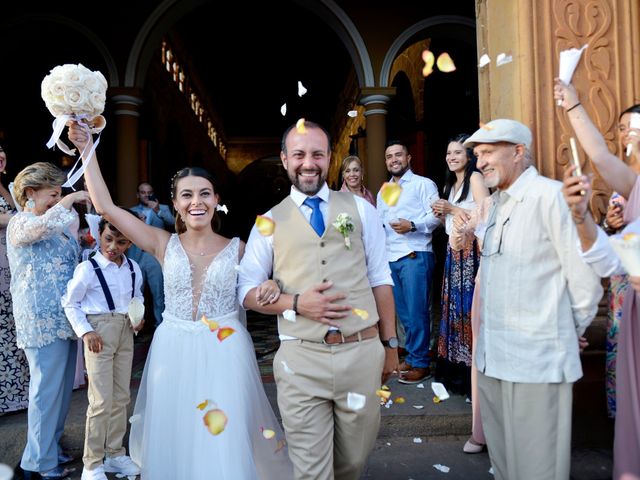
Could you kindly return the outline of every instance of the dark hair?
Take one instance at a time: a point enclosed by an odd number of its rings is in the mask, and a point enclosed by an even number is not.
[[[467,161],[465,168],[464,176],[461,194],[458,199],[458,203],[467,197],[470,187],[470,179],[473,172],[478,171],[476,167],[476,158],[471,148],[465,148],[463,147],[466,153]],[[447,168],[445,174],[445,185],[443,193],[443,198],[448,199],[451,191],[457,179],[456,175],[451,170]],[[447,144],[454,142],[462,144],[471,136],[464,133],[450,139]]]
[[[618,120],[619,120],[623,117],[622,116],[628,113],[640,113],[640,104],[636,104],[632,106],[620,113]]]
[[[192,176],[204,178],[211,183],[215,194],[218,193],[217,188],[217,182],[214,176],[206,169],[199,167],[185,167],[177,172],[173,177],[171,183],[171,196],[172,200],[175,200],[177,196],[177,185],[178,181],[184,178]],[[179,214],[176,214],[175,219],[175,231],[179,234],[186,231],[186,226]],[[220,218],[215,210],[211,222],[212,229],[217,232],[220,226]]]
[[[390,139],[385,142],[385,150],[389,147],[395,145],[397,145],[402,146],[406,153],[410,153],[407,145],[406,142],[402,141],[398,139]]]
[[[102,216],[99,225],[99,234],[101,235],[107,226],[111,232],[112,231],[116,235],[120,236],[122,234],[118,228],[106,219]],[[126,211],[133,215],[134,217],[139,218],[137,214],[129,208],[121,207],[121,209]]]
[[[322,126],[312,121],[304,120],[304,127],[309,129],[314,128],[319,129],[323,131],[327,138],[327,151],[331,152],[331,138],[329,132]],[[281,151],[285,154],[287,153],[286,144],[286,140],[290,132],[295,128],[297,128],[297,123],[288,127],[285,131],[282,137],[281,142]]]

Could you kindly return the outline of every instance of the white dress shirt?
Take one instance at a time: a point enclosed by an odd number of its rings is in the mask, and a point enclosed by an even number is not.
[[[85,334],[93,330],[87,319],[87,315],[109,313],[109,309],[104,292],[91,262],[87,260],[78,265],[71,280],[67,283],[67,289],[61,300],[66,315],[76,335],[80,338]],[[131,272],[127,260],[124,256],[120,267],[116,264],[108,260],[98,251],[93,258],[101,269],[113,299],[116,313],[127,314],[129,303],[131,299],[132,279]],[[135,296],[143,301],[142,286],[143,280],[140,268],[136,262],[131,260],[135,274]]]
[[[410,169],[399,180],[402,191],[395,206],[389,207],[382,198],[379,191],[377,195],[377,209],[384,227],[386,237],[387,261],[393,262],[413,252],[422,251],[432,251],[432,232],[441,225],[440,221],[435,215],[431,207],[432,203],[439,199],[439,195],[437,187],[433,181],[425,177],[414,174]],[[401,218],[414,222],[416,232],[408,232],[404,234],[398,234],[389,225],[390,221]],[[388,181],[393,182],[393,178]]]
[[[597,236],[596,240],[590,249],[582,253],[580,242],[577,243],[577,247],[584,261],[591,266],[596,273],[601,277],[605,278],[614,275],[628,274],[627,273],[611,244],[608,235],[597,225]],[[616,236],[620,237],[630,233],[640,234],[640,217],[629,224]]]
[[[363,241],[367,263],[367,275],[372,288],[381,285],[393,285],[389,266],[386,259],[383,229],[375,209],[368,201],[358,196],[354,196],[361,220]],[[239,269],[238,284],[238,299],[242,305],[247,294],[251,289],[258,286],[264,281],[272,277],[273,261],[273,236],[262,236],[254,225],[251,231]],[[290,193],[291,198],[309,222],[312,209],[303,203],[307,196],[296,189],[292,185]],[[327,218],[329,209],[328,203],[329,195],[329,189],[326,183],[315,196],[322,199],[320,206],[326,228],[335,220]],[[271,218],[271,210],[264,215]]]
[[[506,191],[493,193],[496,207],[490,211],[483,243],[480,273],[481,316],[482,322],[475,353],[477,369],[488,376],[512,382],[533,383],[575,382],[582,375],[577,336],[582,335],[594,317],[603,292],[600,279],[582,259],[576,247],[577,233],[567,205],[562,196],[560,182],[540,176],[535,168],[529,166]]]

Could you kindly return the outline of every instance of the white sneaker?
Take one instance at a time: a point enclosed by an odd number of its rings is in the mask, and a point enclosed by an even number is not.
[[[105,471],[111,473],[117,473],[128,476],[134,476],[140,474],[140,467],[135,463],[134,463],[130,457],[126,455],[123,455],[118,457],[108,457],[105,459],[104,466]]]
[[[105,470],[103,465],[99,465],[99,466],[92,470],[88,470],[85,466],[83,469],[81,477],[81,480],[108,480],[105,474]]]

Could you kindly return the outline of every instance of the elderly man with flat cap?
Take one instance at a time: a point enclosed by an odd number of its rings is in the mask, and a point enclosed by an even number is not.
[[[496,479],[567,480],[570,475],[572,399],[572,384],[582,376],[578,340],[595,316],[602,293],[600,280],[581,259],[576,249],[577,235],[570,211],[562,196],[562,183],[540,175],[533,165],[529,149],[532,138],[529,128],[515,120],[499,119],[486,124],[465,141],[464,146],[473,148],[486,186],[494,190],[490,205],[470,216],[457,216],[451,244],[460,245],[477,235],[482,242],[482,255],[479,280],[482,322],[475,353],[482,420],[490,456]]]

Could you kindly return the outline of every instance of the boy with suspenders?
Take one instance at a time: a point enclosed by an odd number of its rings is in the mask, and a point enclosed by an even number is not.
[[[142,276],[139,265],[124,254],[132,243],[103,218],[99,225],[99,250],[78,265],[62,299],[62,304],[68,319],[78,337],[82,338],[85,348],[85,362],[89,380],[87,417],[85,433],[82,480],[107,480],[105,471],[130,476],[139,475],[140,469],[126,454],[123,442],[128,420],[127,407],[130,400],[130,383],[133,355],[133,331],[127,314],[129,303],[134,296],[143,301],[142,286]],[[136,330],[144,326],[142,322]]]

